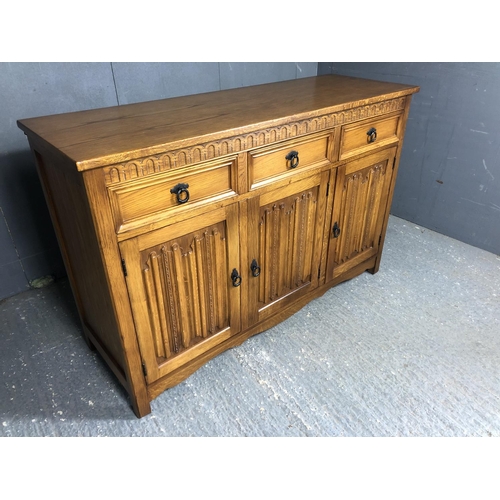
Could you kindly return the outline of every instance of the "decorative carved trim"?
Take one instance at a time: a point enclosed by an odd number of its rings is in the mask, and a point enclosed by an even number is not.
[[[386,114],[404,109],[406,97],[395,99],[339,112],[327,114],[266,129],[191,146],[112,165],[104,168],[105,179],[106,185],[115,184],[139,177],[143,177],[204,161],[230,154],[236,154],[246,150],[271,144],[275,142],[325,130],[367,118]]]
[[[339,265],[344,263],[368,249],[375,246],[378,235],[375,231],[378,217],[380,216],[380,205],[382,198],[381,189],[383,185],[388,167],[388,161],[384,160],[346,176],[344,181],[341,206],[341,224],[344,228],[335,252],[335,263]],[[363,207],[361,213],[359,207]]]

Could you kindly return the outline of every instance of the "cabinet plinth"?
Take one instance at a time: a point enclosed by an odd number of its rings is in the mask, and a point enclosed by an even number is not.
[[[378,271],[411,99],[419,87],[332,75],[317,77],[108,108],[19,120],[32,149],[88,344],[99,352],[129,393],[134,412],[139,418],[151,412],[150,401],[168,388],[178,384],[214,356],[285,319],[334,285],[367,271]]]

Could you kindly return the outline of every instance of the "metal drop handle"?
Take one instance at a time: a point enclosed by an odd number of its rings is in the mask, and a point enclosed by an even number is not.
[[[377,133],[376,128],[372,127],[367,132],[367,142],[369,143],[374,143],[377,137]]]
[[[242,279],[237,270],[238,269],[233,269],[232,273],[231,274],[231,278],[233,286],[236,287],[240,286],[241,284]]]
[[[293,150],[294,151],[290,151],[285,157],[286,161],[290,161],[290,168],[295,168],[298,166],[299,162],[299,154],[298,152]]]
[[[254,258],[253,260],[250,267],[250,268],[254,277],[258,277],[260,275],[261,269],[258,265],[257,261]]]
[[[189,186],[189,184],[185,183],[179,183],[170,190],[171,193],[176,195],[177,201],[180,204],[188,203],[190,195],[188,190]]]

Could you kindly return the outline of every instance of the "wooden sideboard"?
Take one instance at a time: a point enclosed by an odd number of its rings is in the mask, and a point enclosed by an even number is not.
[[[151,413],[150,402],[166,389],[176,385],[217,354],[282,321],[333,286],[365,271],[378,272],[411,97],[419,87],[332,75],[321,76],[156,101],[20,120],[17,125],[26,133],[32,149],[83,326],[83,333],[88,345],[99,352],[128,392],[137,417]]]

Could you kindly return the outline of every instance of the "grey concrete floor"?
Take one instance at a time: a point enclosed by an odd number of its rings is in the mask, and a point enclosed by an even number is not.
[[[0,302],[0,374],[0,436],[456,436],[500,436],[500,257],[391,216],[380,271],[375,276],[367,273],[335,287],[284,322],[213,359],[185,381],[152,401],[152,414],[138,420],[131,411],[127,395],[98,355],[89,351],[80,334],[80,329],[68,282],[63,280],[41,289],[26,292]]]

